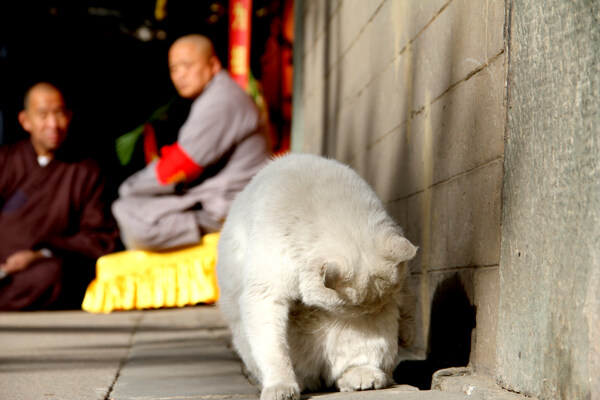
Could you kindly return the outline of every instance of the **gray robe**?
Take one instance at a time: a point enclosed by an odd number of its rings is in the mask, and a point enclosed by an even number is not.
[[[156,160],[125,180],[119,188],[119,198],[112,204],[112,210],[120,229],[123,242],[130,249],[162,249],[198,243],[202,234],[220,230],[235,195],[242,190],[269,158],[269,148],[266,121],[262,121],[254,102],[229,76],[227,72],[221,71],[209,83],[203,92],[192,104],[189,116],[179,131],[177,143],[204,172],[194,182],[160,184],[157,179]]]

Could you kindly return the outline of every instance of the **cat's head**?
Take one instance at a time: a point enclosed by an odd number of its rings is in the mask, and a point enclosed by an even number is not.
[[[339,254],[320,260],[314,272],[311,287],[301,288],[303,299],[306,303],[337,313],[360,314],[376,312],[392,299],[393,295],[399,291],[405,283],[407,272],[406,262],[416,256],[417,248],[404,237],[395,234],[390,235],[366,249],[359,248],[354,252]]]

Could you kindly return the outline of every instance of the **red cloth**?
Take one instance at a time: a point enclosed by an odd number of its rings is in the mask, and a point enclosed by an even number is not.
[[[189,155],[180,147],[178,143],[161,147],[161,157],[156,166],[156,172],[158,180],[162,185],[177,182],[192,181],[201,175],[204,169],[203,167],[195,163]]]

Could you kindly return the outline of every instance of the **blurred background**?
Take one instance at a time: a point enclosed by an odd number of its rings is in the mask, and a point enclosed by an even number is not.
[[[124,178],[145,165],[140,141],[130,162],[123,166],[116,156],[115,140],[148,120],[154,111],[173,100],[168,111],[153,123],[159,146],[173,141],[189,107],[188,102],[178,98],[169,78],[167,56],[168,47],[179,36],[191,33],[200,33],[212,38],[224,67],[228,67],[229,14],[230,0],[130,0],[126,1],[108,0],[48,0],[44,1],[3,1],[0,5],[0,144],[13,142],[28,136],[18,124],[17,115],[23,106],[23,93],[33,83],[44,80],[54,83],[64,91],[69,107],[74,113],[67,146],[81,155],[95,158],[105,170],[111,195],[115,195],[117,187]],[[251,73],[260,84],[268,108],[274,151],[283,151],[288,148],[291,114],[291,98],[293,23],[293,0],[252,0],[250,62]]]

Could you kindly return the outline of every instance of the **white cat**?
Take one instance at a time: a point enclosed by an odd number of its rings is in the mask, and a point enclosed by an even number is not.
[[[257,174],[233,203],[221,233],[217,270],[220,293],[220,307],[231,328],[234,346],[249,371],[262,386],[261,399],[298,399],[301,391],[335,385],[342,391],[348,391],[383,388],[392,383],[392,373],[398,362],[398,345],[411,345],[414,336],[412,299],[406,288],[407,270],[404,262],[415,256],[417,248],[402,236],[402,231],[389,216],[373,191],[355,171],[333,160],[309,154],[291,154],[274,160]]]

